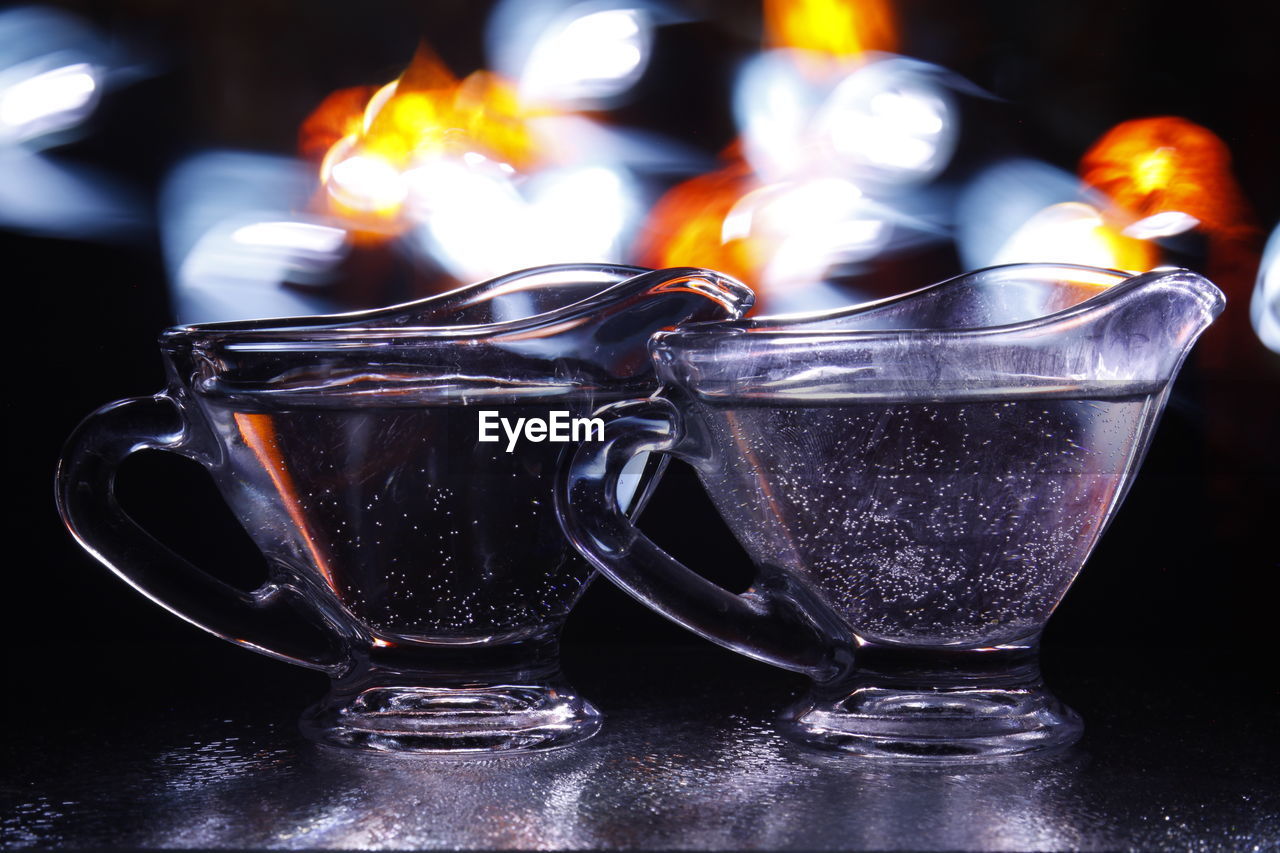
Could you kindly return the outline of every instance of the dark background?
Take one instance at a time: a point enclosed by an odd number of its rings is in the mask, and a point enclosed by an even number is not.
[[[246,653],[187,626],[122,585],[76,545],[56,518],[51,485],[60,444],[81,417],[106,401],[159,390],[163,380],[155,337],[171,321],[156,229],[143,227],[130,241],[104,243],[0,233],[9,328],[18,340],[7,349],[14,389],[8,395],[11,548],[6,570],[9,679],[25,692],[81,702],[137,701],[161,709],[194,681],[231,691],[264,679],[298,681],[298,708],[323,689],[321,677]],[[1233,302],[1184,369],[1141,475],[1105,538],[1050,624],[1045,643],[1050,669],[1058,649],[1166,660],[1193,653],[1243,673],[1268,658],[1274,632],[1272,587],[1280,562],[1277,543],[1280,365],[1253,337],[1246,319],[1250,280],[1221,281]],[[937,2],[900,2],[904,53],[951,68],[1002,100],[967,104],[963,146],[946,180],[957,180],[995,153],[1022,153],[1072,171],[1081,154],[1108,128],[1124,119],[1172,113],[1204,125],[1225,139],[1258,228],[1256,246],[1280,218],[1275,91],[1280,78],[1271,26],[1253,16],[1252,4],[1202,4],[1192,16],[1156,2]],[[452,0],[430,3],[174,2],[61,3],[148,60],[154,74],[107,97],[84,136],[49,155],[106,169],[152,200],[163,176],[187,154],[214,147],[292,154],[299,124],[324,95],[336,88],[392,80],[424,37],[459,75],[482,66],[484,4]],[[663,29],[653,64],[636,101],[616,113],[616,122],[661,131],[714,155],[735,137],[729,106],[733,70],[760,42],[756,4],[684,3],[696,20]],[[261,560],[198,467],[172,457],[147,453],[128,462],[119,485],[124,505],[175,549],[245,585],[262,571]],[[673,465],[643,521],[653,537],[715,580],[742,589],[750,580],[750,566],[685,468]],[[565,639],[571,670],[574,648],[702,643],[598,581],[570,617]],[[950,256],[934,260],[917,286],[960,270]],[[746,677],[773,677],[763,665],[748,664]],[[1194,245],[1182,263],[1205,268]]]

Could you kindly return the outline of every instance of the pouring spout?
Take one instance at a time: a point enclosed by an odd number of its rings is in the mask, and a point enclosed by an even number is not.
[[[1225,310],[1226,298],[1222,291],[1205,277],[1185,269],[1176,269],[1150,272],[1134,278],[1136,299],[1153,313],[1159,312],[1167,320],[1171,342],[1179,345],[1184,349],[1189,349],[1203,332]]]
[[[1099,373],[1115,378],[1165,382],[1172,379],[1194,343],[1224,309],[1226,300],[1222,291],[1205,277],[1185,269],[1168,269],[1137,275],[1114,287],[1113,292],[1081,305],[1078,318],[1084,338],[1097,355]]]

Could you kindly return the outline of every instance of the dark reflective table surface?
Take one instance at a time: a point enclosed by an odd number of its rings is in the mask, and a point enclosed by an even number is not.
[[[602,734],[580,746],[535,757],[413,760],[352,756],[309,746],[296,732],[297,713],[324,690],[324,679],[227,648],[228,671],[183,669],[180,652],[140,654],[105,687],[51,684],[41,704],[58,710],[8,726],[3,834],[5,847],[138,847],[436,849],[680,848],[693,849],[1275,849],[1280,843],[1275,687],[1213,661],[1144,652],[1047,649],[1045,667],[1050,686],[1085,716],[1087,730],[1082,744],[1061,755],[969,767],[922,768],[876,764],[815,754],[774,734],[771,717],[803,687],[802,680],[707,647],[636,647],[566,648],[568,675],[609,715]]]

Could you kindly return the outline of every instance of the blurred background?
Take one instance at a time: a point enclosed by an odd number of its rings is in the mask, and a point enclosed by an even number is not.
[[[1063,261],[1137,270],[1177,264],[1204,272],[1228,293],[1228,310],[1191,355],[1134,490],[1048,629],[1046,648],[1133,649],[1162,658],[1194,649],[1245,664],[1271,636],[1280,482],[1280,189],[1274,34],[1245,4],[1215,4],[1190,14],[1150,0],[1044,4],[926,0],[767,0],[760,2],[537,0],[333,3],[86,1],[0,9],[0,227],[19,389],[11,399],[11,456],[17,463],[12,535],[35,545],[8,561],[18,680],[52,686],[73,666],[108,690],[163,682],[176,667],[233,683],[242,671],[318,680],[205,637],[142,599],[99,567],[60,527],[50,489],[59,446],[81,417],[106,401],[159,390],[163,381],[155,338],[168,324],[365,308],[407,300],[538,263],[589,260],[717,267],[754,285],[767,312],[825,309],[909,290],[982,266],[1013,261]],[[263,562],[199,468],[170,456],[140,454],[121,473],[123,505],[174,548],[247,588],[263,575]],[[673,465],[641,524],[659,542],[718,582],[743,589],[752,570],[687,469]],[[567,646],[701,644],[600,582],[569,618]]]

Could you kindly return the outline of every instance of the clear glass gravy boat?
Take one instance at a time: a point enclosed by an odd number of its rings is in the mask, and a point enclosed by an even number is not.
[[[391,752],[478,752],[544,749],[574,743],[599,729],[599,713],[561,680],[557,660],[559,627],[585,587],[592,570],[573,554],[554,517],[552,486],[556,463],[567,444],[531,438],[510,449],[506,436],[482,442],[478,417],[483,410],[511,419],[585,416],[606,402],[650,393],[657,387],[645,344],[652,333],[684,322],[740,317],[753,302],[750,290],[715,273],[694,269],[649,270],[602,265],[563,265],[520,272],[411,304],[360,314],[177,327],[161,336],[169,387],[158,395],[118,401],[91,415],[69,439],[58,473],[58,503],[66,524],[87,550],[148,597],[195,625],[242,646],[332,675],[333,691],[303,717],[305,734],[326,744]],[[203,465],[270,565],[270,578],[252,593],[229,587],[163,547],[125,516],[113,497],[117,465],[141,448],[178,453]],[[629,471],[628,510],[638,510],[659,466],[642,464]],[[310,642],[282,603],[300,606],[328,637]]]
[[[941,761],[1010,754],[1069,743],[1081,733],[1080,719],[1043,688],[1034,655],[1041,630],[1079,571],[1133,481],[1176,373],[1195,340],[1224,307],[1224,297],[1212,283],[1184,269],[1136,275],[1073,266],[1015,265],[979,271],[904,295],[828,314],[707,323],[659,334],[650,346],[663,387],[653,398],[609,407],[604,442],[580,446],[556,492],[567,535],[588,559],[632,595],[704,637],[756,658],[811,675],[813,692],[783,716],[784,732],[808,744],[855,753]],[[644,537],[618,507],[616,477],[634,455],[665,453],[692,464],[721,515],[758,567],[756,583],[738,596],[703,580]]]

